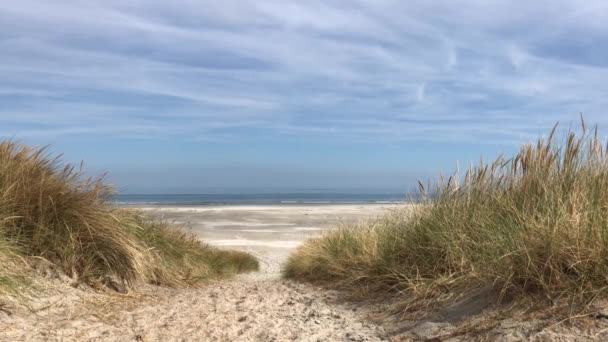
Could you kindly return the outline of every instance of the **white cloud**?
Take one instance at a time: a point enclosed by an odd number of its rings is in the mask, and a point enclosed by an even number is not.
[[[501,141],[518,142],[540,129],[548,129],[556,119],[572,121],[582,110],[590,121],[608,124],[603,112],[606,107],[608,65],[595,56],[608,56],[608,28],[604,1],[579,2],[571,1],[516,3],[509,1],[461,1],[437,3],[418,1],[222,1],[103,1],[64,1],[52,2],[24,0],[0,3],[0,100],[0,120],[4,135],[75,135],[159,138],[199,139],[202,132],[207,139],[267,139],[351,139],[375,141],[410,139],[445,141],[487,141],[490,135]],[[571,45],[585,38],[597,50],[573,53]]]

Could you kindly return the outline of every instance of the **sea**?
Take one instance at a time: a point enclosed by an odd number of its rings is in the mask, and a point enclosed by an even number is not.
[[[405,193],[389,192],[341,192],[319,191],[301,191],[297,192],[271,192],[249,193],[212,193],[190,194],[121,194],[113,196],[113,201],[119,205],[184,205],[188,206],[201,205],[296,205],[300,204],[317,205],[342,204],[385,204],[400,203],[412,200],[412,196]]]

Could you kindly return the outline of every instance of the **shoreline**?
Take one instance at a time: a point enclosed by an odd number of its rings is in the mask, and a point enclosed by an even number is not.
[[[267,208],[275,207],[280,208],[316,207],[341,207],[364,206],[389,206],[412,205],[417,204],[413,201],[379,201],[375,202],[308,202],[286,203],[282,202],[256,203],[199,203],[171,203],[167,204],[163,203],[112,203],[113,207],[132,209],[137,209],[148,208],[152,209],[173,208],[219,208],[236,207],[242,209],[262,207]]]

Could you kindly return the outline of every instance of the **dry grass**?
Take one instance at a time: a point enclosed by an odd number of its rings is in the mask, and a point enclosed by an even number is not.
[[[24,275],[22,269],[27,265],[24,259],[23,259],[4,241],[0,240],[0,263],[1,267],[0,272],[0,296],[9,294],[11,295],[21,293],[21,288],[28,283],[27,279]]]
[[[83,178],[82,173],[71,165],[63,166],[58,158],[50,158],[44,149],[32,149],[13,142],[0,142],[0,257],[3,267],[0,271],[0,283],[10,284],[15,278],[11,274],[12,265],[21,257],[36,257],[46,259],[68,275],[83,282],[93,284],[109,277],[128,285],[141,281],[170,285],[191,284],[198,280],[257,268],[257,263],[253,257],[246,255],[235,261],[233,254],[216,250],[201,243],[194,237],[183,233],[167,224],[147,220],[140,215],[110,206],[109,199],[113,190],[100,179]]]
[[[349,289],[378,293],[385,292],[398,294],[406,305],[415,305],[417,300],[428,304],[456,297],[469,290],[481,287],[494,287],[500,298],[545,298],[548,304],[565,303],[582,310],[597,298],[606,297],[608,286],[608,147],[599,141],[597,131],[587,132],[583,123],[582,135],[571,131],[560,144],[555,142],[555,128],[547,140],[540,139],[535,145],[525,145],[512,159],[498,158],[492,163],[471,167],[463,178],[456,175],[436,185],[431,194],[420,184],[424,202],[409,212],[397,212],[367,224],[339,228],[318,239],[307,242],[291,256],[285,269],[286,277],[313,281],[337,283]]]
[[[155,261],[152,267],[152,278],[154,283],[169,285],[192,285],[202,280],[240,273],[258,270],[259,266],[257,259],[249,254],[241,251],[227,250],[221,250],[210,246],[200,241],[196,235],[188,233],[164,221],[154,220],[135,212],[129,212],[135,224],[134,233],[140,241],[149,247],[149,252]]]

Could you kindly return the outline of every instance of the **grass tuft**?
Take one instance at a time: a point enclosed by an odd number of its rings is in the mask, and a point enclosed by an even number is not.
[[[63,165],[58,158],[49,157],[45,148],[32,148],[10,141],[0,142],[0,259],[4,267],[0,272],[0,286],[12,283],[15,278],[11,272],[24,257],[33,257],[45,259],[70,276],[86,283],[97,284],[108,278],[116,280],[126,285],[141,281],[167,285],[190,285],[201,280],[228,274],[256,269],[257,261],[250,255],[217,250],[165,222],[158,222],[145,218],[140,214],[113,207],[109,200],[114,189],[104,183],[103,178],[84,178],[81,171],[70,165]]]
[[[27,277],[24,275],[23,268],[27,266],[25,260],[15,253],[14,249],[9,246],[6,242],[0,239],[0,296],[10,294],[18,294],[23,286],[28,284]]]
[[[152,270],[152,281],[158,284],[177,286],[182,285],[193,285],[202,280],[258,270],[259,266],[257,259],[248,253],[240,251],[216,249],[203,242],[195,235],[179,229],[165,221],[154,220],[136,212],[130,212],[135,223],[134,232],[138,239],[149,247],[149,252],[155,261]]]
[[[364,289],[369,293],[390,293],[399,295],[405,306],[414,304],[415,300],[438,302],[459,296],[467,291],[483,287],[496,289],[498,299],[533,296],[546,299],[550,305],[566,302],[583,308],[598,298],[606,297],[608,286],[608,145],[600,143],[597,128],[592,132],[586,131],[583,123],[582,134],[571,130],[562,141],[555,141],[555,127],[548,138],[523,146],[517,155],[510,159],[500,157],[491,163],[483,163],[469,168],[463,178],[457,174],[446,180],[441,180],[431,191],[420,183],[423,200],[421,204],[393,212],[385,217],[363,224],[338,228],[319,238],[306,242],[290,256],[284,271],[285,277],[318,282],[330,282],[352,290]]]

